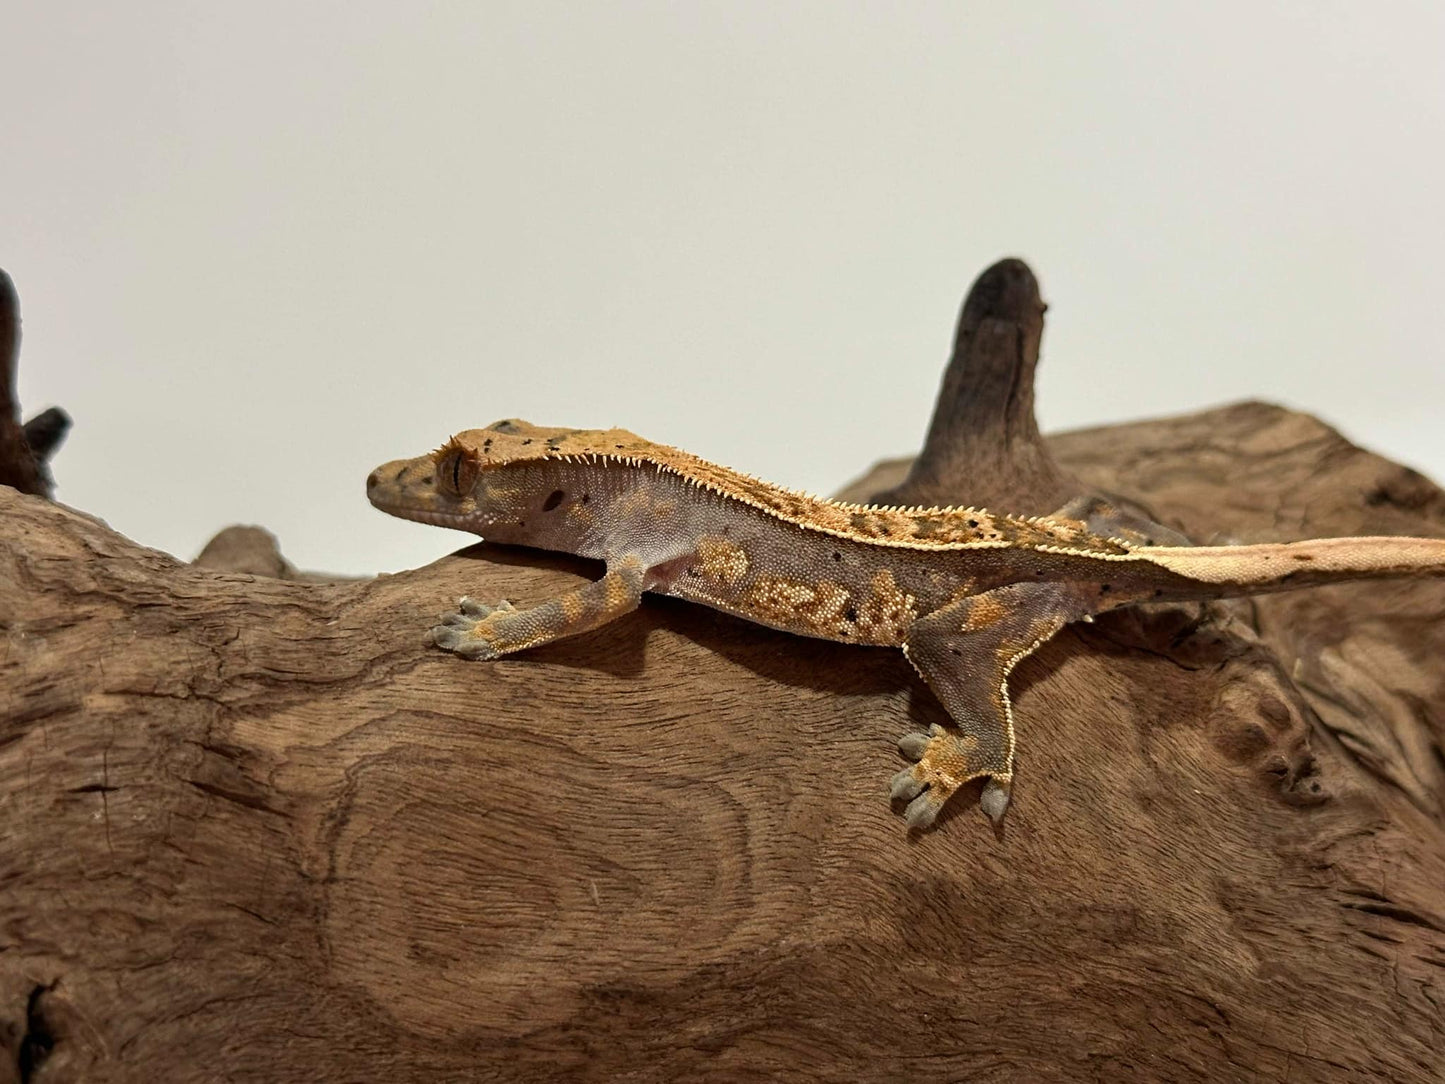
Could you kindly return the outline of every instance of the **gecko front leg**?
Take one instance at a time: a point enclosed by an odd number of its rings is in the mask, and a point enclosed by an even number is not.
[[[449,615],[429,633],[434,644],[464,657],[487,660],[595,629],[638,608],[646,577],[646,567],[640,558],[630,554],[609,562],[605,576],[554,599],[520,610],[505,600],[492,606],[463,597],[457,612]]]
[[[1007,682],[1012,669],[1065,625],[1100,609],[1097,587],[1084,584],[1023,582],[962,598],[914,622],[905,638],[904,653],[947,710],[953,721],[951,726],[934,725],[927,734],[913,733],[900,740],[900,750],[916,763],[894,775],[891,786],[892,797],[909,801],[905,815],[910,828],[928,828],[954,792],[975,778],[986,778],[979,806],[997,823],[1008,805],[1013,766],[1014,732]]]

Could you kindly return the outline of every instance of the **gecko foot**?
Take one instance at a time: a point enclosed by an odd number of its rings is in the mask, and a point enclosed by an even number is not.
[[[897,773],[891,780],[890,798],[908,802],[904,815],[909,828],[921,830],[930,827],[947,802],[959,788],[972,779],[984,776],[986,780],[979,805],[995,824],[1000,821],[1009,802],[1009,779],[973,769],[978,760],[976,741],[967,735],[954,732],[934,723],[928,733],[912,733],[899,740],[899,751],[917,763]]]
[[[494,620],[496,616],[515,613],[516,609],[510,602],[503,600],[492,606],[467,597],[462,597],[459,602],[457,612],[446,615],[441,623],[430,630],[430,639],[436,646],[464,657],[487,660],[496,658],[501,654],[495,643]]]

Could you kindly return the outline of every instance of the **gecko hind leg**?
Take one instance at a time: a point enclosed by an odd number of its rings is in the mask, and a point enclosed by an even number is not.
[[[1013,767],[1014,735],[1007,680],[1013,668],[1066,624],[1087,616],[1098,607],[1097,589],[1086,584],[1028,582],[1008,585],[956,601],[912,623],[904,645],[905,654],[951,716],[951,726],[932,725],[928,733],[911,733],[899,741],[900,752],[915,762],[892,777],[891,798],[908,802],[904,815],[910,828],[928,828],[954,793],[974,779],[985,779],[979,806],[997,824],[1008,806]]]
[[[610,562],[603,578],[530,608],[518,609],[507,601],[487,605],[465,597],[458,603],[458,611],[448,615],[430,631],[430,640],[437,646],[467,658],[488,660],[591,630],[635,610],[640,604],[646,573],[643,562],[633,555]]]

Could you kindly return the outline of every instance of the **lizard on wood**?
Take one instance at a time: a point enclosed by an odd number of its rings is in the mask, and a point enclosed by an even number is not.
[[[914,763],[892,777],[891,796],[905,800],[909,827],[927,828],[959,787],[982,778],[981,809],[997,823],[1008,805],[1016,741],[1007,677],[1022,660],[1070,622],[1138,602],[1214,599],[1361,578],[1445,574],[1445,540],[1403,537],[1359,537],[1234,546],[1160,545],[1140,528],[1067,509],[1051,517],[1010,516],[971,508],[878,507],[821,499],[770,484],[620,430],[545,428],[510,419],[458,434],[432,454],[388,463],[370,473],[366,491],[373,506],[399,517],[475,532],[491,541],[570,553],[606,562],[602,579],[531,608],[461,599],[458,610],[430,631],[433,644],[467,658],[490,659],[595,629],[635,609],[648,591],[698,602],[773,628],[843,643],[899,647],[946,709],[953,723],[903,737],[898,748]]]

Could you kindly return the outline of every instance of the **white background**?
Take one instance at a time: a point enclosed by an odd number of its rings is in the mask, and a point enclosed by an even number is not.
[[[0,260],[21,290],[25,335],[20,388],[28,413],[59,402],[77,423],[55,465],[61,497],[141,541],[189,559],[215,530],[234,521],[265,524],[300,566],[360,574],[421,564],[464,543],[463,536],[383,517],[364,502],[363,478],[379,461],[428,451],[454,431],[513,415],[548,425],[622,426],[777,481],[827,492],[879,458],[915,451],[926,425],[961,295],[980,269],[1007,254],[1031,261],[1050,304],[1038,401],[1045,428],[1077,427],[1260,396],[1319,414],[1367,446],[1444,476],[1445,324],[1440,315],[1445,228],[1445,8],[1441,3],[577,3],[5,2],[0,37]]]

